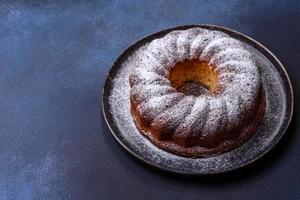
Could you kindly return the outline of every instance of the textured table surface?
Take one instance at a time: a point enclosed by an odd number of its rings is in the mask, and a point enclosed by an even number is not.
[[[297,103],[300,93],[300,2],[296,0],[292,1],[165,1],[47,1],[4,1],[0,3],[0,199],[145,199],[300,199],[300,134],[299,107]],[[260,161],[244,169],[229,174],[210,177],[182,177],[160,172],[146,166],[129,156],[114,139],[105,123],[100,111],[101,89],[111,65],[121,52],[133,42],[146,35],[163,29],[179,25],[207,23],[225,26],[249,35],[269,48],[284,64],[290,76],[294,88],[296,105],[292,123],[286,135],[275,149]]]

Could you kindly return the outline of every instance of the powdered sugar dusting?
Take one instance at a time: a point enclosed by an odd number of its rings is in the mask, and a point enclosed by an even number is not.
[[[163,132],[172,132],[179,126],[181,122],[185,117],[185,116],[189,114],[194,104],[195,98],[196,97],[190,96],[186,96],[180,101],[175,105],[165,111],[154,119],[151,125],[151,127],[152,127],[158,130],[163,130]]]
[[[226,107],[223,106],[223,99],[219,98],[213,98],[209,97],[208,99],[210,103],[210,107],[206,121],[203,128],[203,133],[213,134],[209,136],[206,138],[210,139],[214,137],[214,134],[218,132],[218,130],[221,130],[222,121],[227,120],[228,119],[224,119],[225,117]],[[236,123],[234,122],[233,122],[231,123]]]
[[[156,117],[167,109],[169,108],[180,101],[183,97],[183,95],[178,93],[171,93],[173,94],[168,94],[158,97],[153,97],[148,100],[148,101],[142,103],[138,106],[138,110],[140,111],[142,117],[147,118],[147,120],[151,121],[155,119],[155,117]]]
[[[136,68],[130,77],[130,81],[134,84],[132,85],[145,84],[157,84],[170,85],[170,81],[164,77],[159,75],[158,74],[147,70],[148,69],[142,68]]]
[[[169,89],[162,91],[162,86],[170,87],[170,82],[166,80],[170,70],[176,63],[189,59],[197,58],[206,61],[210,64],[215,66],[219,74],[219,84],[224,86],[224,92],[220,93],[217,97],[206,99],[205,95],[200,95],[195,99],[205,99],[208,101],[201,101],[212,106],[203,106],[202,108],[210,109],[205,112],[198,112],[198,118],[207,118],[204,120],[198,120],[198,127],[203,127],[204,132],[211,133],[206,139],[212,139],[214,133],[221,129],[225,120],[228,125],[228,132],[239,120],[244,121],[244,116],[241,115],[241,108],[245,109],[250,112],[256,112],[255,102],[258,97],[260,89],[260,76],[256,64],[253,60],[251,53],[247,50],[241,42],[219,31],[212,31],[199,28],[191,28],[191,29],[179,31],[172,31],[160,39],[156,39],[149,43],[144,51],[138,53],[139,62],[134,65],[137,68],[131,73],[130,78],[135,80],[130,83],[134,85],[131,90],[132,95],[137,103],[150,100],[150,98],[157,97],[159,92],[162,95],[173,93],[179,95],[178,91]],[[185,119],[185,114],[177,114],[183,112],[176,103],[173,108],[165,111],[163,116],[172,115]],[[151,106],[139,106],[139,113],[152,113]],[[173,127],[182,125],[176,120],[168,120],[167,126]],[[161,108],[170,106],[170,102],[160,99]],[[238,104],[234,101],[223,101],[227,98],[236,96],[239,98]],[[151,114],[150,121],[160,121]],[[187,120],[180,120],[187,124]],[[156,82],[160,85],[152,84]],[[194,134],[191,129],[190,134]],[[153,100],[150,102],[159,102]],[[199,138],[202,132],[199,132]]]
[[[235,72],[236,74],[243,73],[248,73],[252,71],[250,66],[248,66],[254,64],[250,62],[241,61],[231,60],[218,65],[216,65],[216,67],[215,71],[218,73],[222,74],[228,72]]]
[[[198,134],[202,132],[203,125],[206,120],[209,106],[209,102],[208,102],[207,98],[196,98],[195,102],[192,108],[191,113],[187,116],[186,116],[182,122],[177,128],[174,133],[175,136],[178,137],[185,137],[185,135],[182,135],[183,131],[189,131],[191,135],[191,136],[195,136],[195,134]],[[198,117],[201,116],[203,117]],[[198,126],[198,130],[197,128]]]
[[[190,57],[193,59],[201,58],[200,57],[204,49],[210,42],[219,38],[228,37],[227,35],[221,32],[215,31],[211,31],[203,29],[205,30],[201,31],[201,34],[198,34],[196,38],[190,43]]]
[[[148,85],[140,84],[138,85],[134,85],[131,90],[131,95],[134,101],[138,104],[144,101],[148,101],[149,99],[153,97],[157,97],[163,95],[171,93],[175,93],[176,91],[175,89],[169,86],[155,85]]]

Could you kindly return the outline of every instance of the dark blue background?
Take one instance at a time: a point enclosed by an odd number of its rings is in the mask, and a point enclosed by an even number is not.
[[[104,121],[100,111],[101,91],[106,75],[114,61],[125,48],[138,39],[148,34],[178,25],[208,23],[225,26],[249,35],[274,52],[286,67],[294,87],[296,103],[300,93],[300,1],[222,1],[127,1],[75,1],[23,1],[19,2],[1,1],[0,6],[0,183],[0,199],[179,199],[300,199],[300,149],[299,120],[296,115],[300,110],[296,104],[294,119],[287,134],[275,149],[262,160],[245,169],[225,175],[199,178],[174,176],[153,170],[138,162],[126,153],[112,137]]]

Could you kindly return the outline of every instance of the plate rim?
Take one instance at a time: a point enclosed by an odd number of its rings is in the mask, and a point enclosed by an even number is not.
[[[287,71],[284,66],[274,54],[268,49],[263,45],[250,37],[244,34],[230,28],[218,25],[208,24],[191,24],[187,25],[182,25],[176,26],[158,31],[147,35],[140,38],[129,44],[121,53],[113,63],[110,68],[106,75],[105,81],[102,87],[101,96],[101,106],[102,114],[107,125],[111,133],[120,145],[131,155],[146,164],[157,169],[170,173],[184,175],[194,175],[198,176],[209,175],[221,174],[231,172],[239,169],[244,168],[249,165],[260,159],[265,155],[269,153],[273,148],[281,139],[285,135],[288,128],[291,122],[293,116],[294,108],[294,96],[293,87]],[[115,122],[109,120],[109,109],[105,104],[109,105],[109,103],[105,101],[105,98],[109,96],[108,89],[109,82],[111,81],[111,74],[113,74],[115,70],[118,70],[118,64],[125,58],[133,52],[145,40],[152,37],[157,38],[166,34],[171,31],[188,29],[194,27],[198,27],[207,29],[212,30],[216,30],[235,35],[238,39],[242,38],[242,41],[251,46],[260,52],[275,66],[277,73],[283,72],[283,74],[279,74],[280,80],[282,80],[285,89],[285,93],[287,98],[286,106],[286,110],[283,122],[277,132],[275,137],[269,145],[261,151],[261,153],[250,160],[234,167],[223,170],[210,172],[189,172],[179,171],[157,165],[141,157],[133,151],[127,146],[123,142],[117,135],[113,129],[112,124]],[[275,61],[276,65],[274,65]]]

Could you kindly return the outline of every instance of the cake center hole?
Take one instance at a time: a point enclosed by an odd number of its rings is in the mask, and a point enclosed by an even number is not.
[[[182,62],[179,62],[174,66],[170,72],[169,77],[170,82],[172,87],[176,88],[178,91],[183,93],[187,95],[191,95],[198,96],[206,93],[212,91],[212,92],[216,90],[218,83],[218,74],[214,71],[214,67],[205,62],[198,60],[186,60]]]

